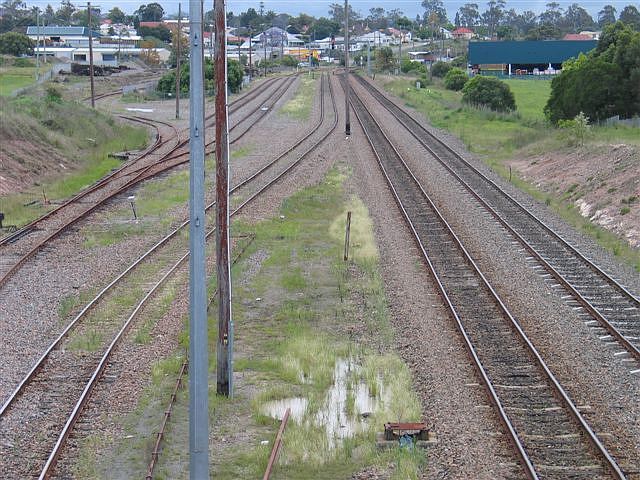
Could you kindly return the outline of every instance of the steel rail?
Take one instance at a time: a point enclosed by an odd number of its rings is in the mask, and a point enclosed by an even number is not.
[[[82,393],[58,438],[54,447],[49,456],[39,477],[40,480],[49,479],[62,451],[63,447],[89,398],[92,391],[106,367],[113,351],[120,341],[137,315],[146,303],[153,295],[166,281],[189,257],[188,251],[174,265],[149,291],[136,307],[109,346]],[[230,215],[235,216],[248,204],[257,198],[266,190],[287,174],[309,154],[322,144],[335,129],[338,121],[338,116],[330,83],[329,87],[335,114],[335,121],[329,133],[316,142],[312,147],[307,150],[290,166],[284,170],[251,196],[238,207],[233,210]],[[215,233],[215,227],[206,234],[207,239]],[[214,206],[215,202],[207,206],[207,211]],[[239,187],[235,187],[232,191],[236,191]],[[299,145],[305,140],[298,141]],[[187,225],[188,221],[180,226]],[[285,154],[278,157],[282,158]]]
[[[164,237],[115,278],[106,286],[88,303],[56,338],[45,351],[32,367],[27,374],[0,408],[0,418],[17,398],[29,383],[38,370],[49,356],[53,352],[84,317],[102,298],[126,276],[149,257],[157,250],[178,234],[190,223],[186,220]],[[265,167],[260,169],[260,173],[264,172],[305,140],[316,129],[312,129],[309,135],[306,136],[295,145],[280,155]],[[243,186],[247,184],[249,180],[244,180],[232,189],[230,193],[233,193]],[[214,206],[215,201],[207,206],[207,211]],[[254,175],[249,179],[253,180],[257,175]]]
[[[38,224],[56,214],[63,209],[92,193],[114,179],[125,170],[152,153],[156,150],[163,144],[161,135],[157,126],[150,124],[155,128],[156,132],[154,143],[132,161],[128,161],[99,180],[85,189],[81,191],[53,209],[25,225],[13,233],[0,238],[0,246],[12,243],[20,237],[26,234]],[[139,121],[123,116],[131,121]],[[157,122],[161,124],[166,122]]]
[[[475,366],[481,377],[503,424],[507,426],[509,434],[529,478],[535,479],[539,477],[513,425],[509,419],[485,368],[482,363],[457,311],[420,237],[389,175],[375,143],[361,115],[366,114],[379,133],[394,152],[401,169],[407,173],[447,232],[468,264],[480,279],[495,303],[503,313],[518,336],[543,372],[555,391],[578,425],[586,435],[589,441],[604,461],[611,474],[619,480],[626,478],[620,468],[593,431],[546,364],[539,353],[488,281],[475,262],[425,191],[398,151],[379,124],[354,92],[351,104],[370,144],[389,187],[410,228],[432,276],[448,308],[452,315],[470,353]]]
[[[39,223],[54,215],[64,208],[93,192],[118,176],[125,170],[154,152],[162,145],[159,130],[152,122],[159,123],[171,127],[176,133],[178,140],[183,132],[178,132],[176,127],[167,122],[149,119],[139,116],[134,116],[118,115],[119,117],[153,126],[156,130],[156,138],[153,144],[145,149],[138,157],[131,162],[127,162],[117,169],[106,175],[90,186],[83,190],[52,210],[46,213],[9,235],[0,238],[0,246],[10,243],[27,233]],[[279,79],[277,78],[271,78],[261,84],[259,88],[254,88],[248,93],[230,103],[230,107],[241,108],[265,91],[264,89]],[[188,146],[188,139],[178,141],[178,145],[164,156],[170,156],[178,147]],[[145,165],[124,175],[130,175],[139,172],[149,167]],[[206,120],[210,120],[215,116],[212,114],[206,117]],[[112,95],[120,92],[111,92]]]
[[[170,156],[180,147],[176,145],[168,154],[158,161],[148,166],[142,167],[136,171],[138,175],[116,190],[109,194],[98,202],[81,212],[76,216],[65,223],[60,227],[34,246],[0,277],[0,289],[4,286],[9,279],[32,257],[46,244],[99,208],[101,208],[106,202],[130,188],[141,182],[159,174],[188,162],[188,158],[176,162],[172,164],[162,165],[171,161],[186,156],[188,152],[174,156]],[[149,174],[150,170],[160,167],[159,171]],[[278,88],[279,98],[283,95],[286,89],[280,92],[280,88]],[[292,81],[287,82],[283,82],[289,89]],[[252,116],[259,107],[259,106],[247,115]],[[262,114],[252,125],[256,123],[264,117]],[[231,143],[237,142],[242,136],[234,139]],[[208,146],[215,142],[209,142]],[[241,123],[245,118],[239,120]],[[242,134],[247,132],[251,127]]]
[[[439,155],[416,133],[414,129],[407,126],[407,121],[444,147],[469,169],[487,183],[497,192],[502,195],[520,211],[524,213],[566,248],[576,255],[580,260],[613,287],[625,295],[636,307],[640,309],[640,300],[577,250],[567,241],[495,183],[483,174],[450,147],[427,130],[408,114],[386,97],[367,81],[358,76],[359,81],[383,107],[403,125],[407,130],[496,220],[513,235],[520,244],[571,294],[577,302],[595,318],[605,329],[609,333],[618,340],[627,351],[636,359],[640,361],[640,348],[635,345],[610,322],[600,310],[596,307],[567,279],[528,241],[509,222],[504,216],[493,207]]]

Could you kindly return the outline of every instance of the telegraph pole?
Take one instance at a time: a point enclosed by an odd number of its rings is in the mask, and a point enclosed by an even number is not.
[[[36,81],[39,81],[40,63],[39,59],[40,51],[39,53],[40,47],[39,48],[40,42],[40,34],[39,11],[39,7],[35,7],[36,9],[36,13],[37,35],[37,39],[36,62]]]
[[[369,77],[371,77],[371,45],[369,40],[367,43],[367,72]]]
[[[189,472],[191,480],[209,479],[209,459],[208,364],[207,301],[207,290],[205,240],[204,164],[205,150],[203,57],[204,53],[202,27],[203,9],[202,0],[189,0],[190,39],[190,205],[190,227],[189,235],[190,253],[189,266],[190,270],[189,303],[190,313],[189,336]]]
[[[217,282],[219,295],[218,310],[217,367],[217,393],[229,397],[233,396],[233,324],[231,312],[231,284],[229,230],[229,149],[228,126],[227,91],[226,26],[225,0],[214,0],[215,30],[215,72],[216,94],[215,102],[216,126],[216,195],[217,208],[216,223],[216,242]]]
[[[348,18],[348,0],[345,0],[345,19],[344,24],[345,30],[345,34],[344,38],[345,42],[345,100],[345,133],[348,137],[350,134],[350,120],[349,97],[349,89],[350,91],[349,82],[349,41]]]
[[[88,13],[88,18],[89,40],[89,44],[90,72],[91,105],[95,109],[95,99],[94,76],[94,63],[93,58],[92,35],[91,10],[91,3],[89,2],[87,3]]]
[[[252,81],[252,29],[250,26],[249,31],[249,77],[249,81]]]
[[[175,89],[176,107],[175,118],[178,119],[180,118],[180,81],[181,59],[181,3],[179,3],[177,36],[176,57],[177,66],[176,64],[176,82]]]

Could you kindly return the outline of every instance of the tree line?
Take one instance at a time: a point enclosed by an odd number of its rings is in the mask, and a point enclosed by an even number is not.
[[[551,39],[560,38],[566,33],[575,33],[585,30],[598,30],[619,20],[623,22],[635,31],[640,31],[640,12],[634,4],[626,6],[619,12],[611,5],[604,5],[595,18],[576,2],[564,9],[555,1],[546,4],[546,8],[540,15],[530,10],[520,11],[509,7],[506,0],[489,0],[483,8],[477,3],[466,3],[457,10],[453,19],[448,18],[443,0],[423,0],[421,4],[425,12],[411,20],[399,8],[387,10],[380,7],[373,7],[364,15],[349,5],[350,22],[355,33],[392,27],[408,30],[425,39],[438,34],[441,28],[469,27],[480,37],[507,39],[517,38],[538,39]],[[265,9],[264,2],[260,2],[257,10],[252,7],[238,14],[231,11],[227,12],[227,22],[230,27],[239,28],[241,34],[261,31],[272,26],[283,28],[293,34],[301,34],[318,39],[341,33],[345,13],[343,4],[338,2],[329,4],[327,15],[318,18],[303,13],[296,16]],[[176,16],[167,14],[160,3],[141,4],[131,15],[126,14],[117,6],[104,13],[98,6],[92,8],[92,17],[96,19],[108,19],[115,24],[130,24],[138,28],[140,22],[157,21]],[[36,7],[28,7],[23,0],[3,0],[2,5],[2,16],[0,20],[0,33],[14,30],[23,32],[27,25],[36,25]],[[63,0],[56,11],[50,4],[40,12],[41,24],[46,25],[87,25],[87,9],[75,6],[70,0]],[[205,13],[205,22],[212,23],[213,11]]]

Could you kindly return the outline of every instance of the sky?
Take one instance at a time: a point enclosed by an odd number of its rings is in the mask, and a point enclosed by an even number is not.
[[[334,3],[344,4],[344,0],[304,0],[264,0],[265,11],[272,10],[278,13],[287,13],[296,17],[299,13],[306,13],[317,17],[328,16],[329,4]],[[420,0],[349,0],[350,6],[364,16],[368,14],[370,8],[381,7],[387,10],[400,9],[408,18],[415,19],[417,13],[423,14]],[[161,4],[167,14],[177,13],[178,7],[178,0],[93,0],[92,3],[99,5],[103,13],[117,6],[127,13],[132,13],[142,4],[150,3],[156,1]],[[573,3],[577,3],[584,8],[596,19],[598,11],[606,4],[611,4],[616,8],[618,13],[627,5],[634,5],[640,9],[640,2],[632,0],[555,0],[564,8]],[[552,0],[507,0],[507,9],[514,8],[519,12],[529,10],[539,13],[545,10],[545,4]],[[259,0],[227,0],[227,10],[237,14],[250,8],[259,9]],[[450,20],[453,20],[456,10],[465,3],[478,3],[481,12],[486,8],[486,0],[460,0],[448,1],[444,0],[444,4]],[[39,6],[44,8],[49,2],[56,10],[59,6],[60,0],[25,0],[29,6]],[[205,0],[205,10],[212,9],[213,0]],[[189,0],[181,1],[183,11],[188,11]],[[71,0],[74,4],[83,2]]]

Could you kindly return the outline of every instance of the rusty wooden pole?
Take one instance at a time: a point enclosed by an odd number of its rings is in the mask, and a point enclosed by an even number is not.
[[[227,89],[226,26],[225,0],[214,0],[215,32],[215,73],[216,95],[215,101],[216,129],[216,182],[217,220],[216,239],[217,279],[219,295],[219,303],[217,353],[217,393],[223,395],[231,397],[233,392],[233,324],[231,312],[231,285],[230,262],[229,223],[229,149],[228,126]]]
[[[347,261],[349,252],[350,236],[351,218],[352,212],[348,210],[347,214],[346,229],[345,236],[344,257],[344,261]]]

